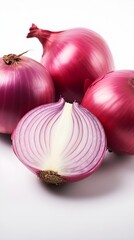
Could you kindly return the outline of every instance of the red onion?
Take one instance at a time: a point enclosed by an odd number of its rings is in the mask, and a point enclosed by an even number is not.
[[[82,101],[82,105],[92,112],[101,122],[105,130],[107,138],[108,144],[108,148],[117,153],[122,154],[126,153],[129,154],[134,154],[134,71],[130,70],[117,70],[119,71],[112,72],[108,74],[101,79],[96,80],[92,85],[92,86],[88,88]]]
[[[102,126],[96,117],[92,115],[89,111],[75,102],[73,104],[65,102],[62,97],[58,102],[40,106],[30,111],[21,119],[12,135],[12,142],[14,151],[19,160],[40,178],[47,183],[56,184],[75,181],[82,179],[89,175],[98,168],[103,159],[106,149],[106,137]]]
[[[76,101],[80,103],[85,91],[90,84],[97,78],[102,75],[113,70],[114,69],[112,56],[108,46],[102,37],[95,32],[88,29],[82,28],[76,28],[63,31],[56,32],[52,32],[47,30],[40,29],[33,23],[27,36],[29,38],[34,37],[38,38],[41,43],[43,47],[43,53],[41,62],[46,68],[49,72],[52,77],[54,82],[57,95],[57,100],[59,100],[59,96],[62,96],[67,102],[71,102]]]
[[[18,55],[13,54],[9,54],[0,59],[0,133],[12,133],[18,122],[23,115],[27,112],[33,108],[42,104],[48,103],[54,101],[54,88],[52,80],[50,75],[44,67],[39,63],[27,57],[22,56],[22,54]]]

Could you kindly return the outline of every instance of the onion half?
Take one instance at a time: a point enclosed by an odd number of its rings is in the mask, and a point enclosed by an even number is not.
[[[65,102],[62,97],[58,102],[50,104],[45,104],[34,109],[29,112],[21,119],[12,135],[12,141],[13,149],[18,159],[34,173],[38,175],[41,179],[47,183],[58,184],[80,180],[86,177],[96,170],[103,160],[106,150],[106,140],[105,133],[101,124],[97,118],[86,109],[84,108],[76,102],[72,104]]]

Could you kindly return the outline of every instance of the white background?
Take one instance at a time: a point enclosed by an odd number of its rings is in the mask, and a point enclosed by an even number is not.
[[[18,160],[12,151],[10,137],[0,134],[0,240],[68,240],[133,240],[134,238],[134,156],[126,156],[118,157],[113,154],[107,154],[103,163],[97,171],[85,180],[61,187],[49,187],[41,184],[37,177],[32,173],[23,165]],[[20,53],[27,50],[31,50],[26,55],[40,61],[42,50],[40,43],[35,39],[25,39],[32,22],[42,28],[52,30],[61,30],[76,27],[87,27],[99,33],[107,42],[113,54],[115,62],[116,69],[134,69],[134,0],[99,0],[73,0],[69,1],[59,0],[50,0],[46,1],[36,0],[30,1],[26,0],[20,1],[15,0],[9,1],[3,0],[0,6],[0,56],[10,53]]]

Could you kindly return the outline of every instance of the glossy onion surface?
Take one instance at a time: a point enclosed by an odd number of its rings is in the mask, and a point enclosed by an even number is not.
[[[24,114],[33,108],[42,104],[53,102],[55,97],[55,92],[53,82],[51,77],[47,70],[39,63],[34,60],[24,56],[10,54],[0,59],[0,133],[6,133],[11,134],[19,121]]]
[[[105,130],[107,138],[108,144],[109,149],[115,152],[123,154],[123,153],[134,154],[134,71],[130,70],[120,70],[108,74],[103,78],[98,80],[92,84],[92,86],[88,88],[87,92],[86,92],[82,102],[82,105],[92,112],[101,122]]]
[[[76,28],[63,31],[56,32],[52,32],[47,30],[40,29],[33,23],[27,36],[28,38],[32,37],[36,37],[41,43],[43,48],[43,52],[41,62],[49,72],[53,79],[55,85],[56,93],[56,97],[58,101],[60,96],[64,98],[67,102],[71,102],[76,101],[80,103],[85,91],[90,84],[99,77],[104,74],[113,70],[114,66],[112,55],[110,50],[107,44],[101,36],[95,32],[88,29],[82,28]]]

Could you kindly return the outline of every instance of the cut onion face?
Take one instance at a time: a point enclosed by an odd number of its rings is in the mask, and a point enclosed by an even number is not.
[[[33,172],[39,176],[44,182],[58,185],[59,184],[67,182],[71,182],[80,180],[86,177],[96,170],[103,160],[107,147],[105,133],[101,124],[97,118],[86,109],[84,108],[75,101],[73,104],[65,102],[62,97],[58,102],[42,105],[30,111],[21,119],[12,135],[12,142],[14,151],[19,160]]]

